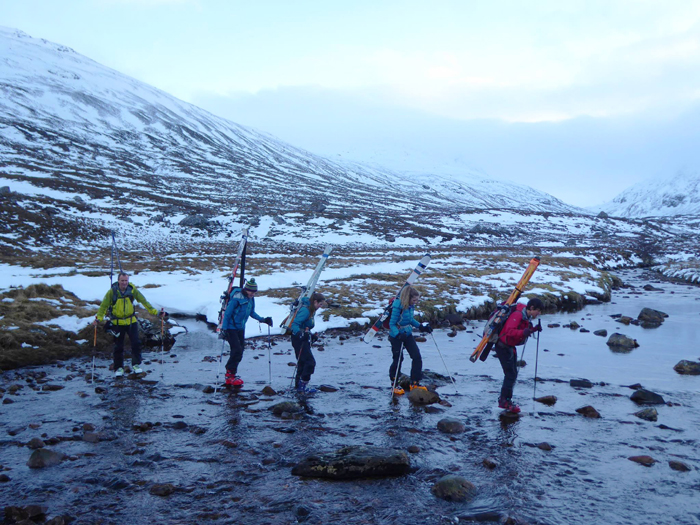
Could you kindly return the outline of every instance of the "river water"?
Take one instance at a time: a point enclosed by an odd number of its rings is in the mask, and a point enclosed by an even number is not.
[[[611,304],[590,306],[577,313],[542,315],[543,325],[576,321],[591,333],[546,327],[539,341],[529,341],[514,396],[524,410],[521,418],[503,422],[496,402],[503,374],[495,358],[473,364],[468,360],[483,322],[475,322],[451,339],[442,328],[420,345],[425,369],[446,374],[438,348],[457,384],[438,382],[438,394],[451,405],[413,406],[406,398],[390,401],[388,371],[390,352],[383,334],[367,346],[356,335],[324,334],[316,351],[317,369],[311,381],[338,389],[309,397],[302,416],[282,420],[267,409],[273,404],[296,398],[286,392],[294,366],[289,341],[277,337],[269,347],[266,335],[250,340],[239,371],[247,382],[240,391],[205,393],[203,387],[214,383],[221,343],[202,323],[191,322],[161,366],[151,352],[147,380],[114,380],[106,368],[108,360],[98,358],[97,386],[85,381],[89,359],[2,373],[3,386],[24,384],[9,404],[0,404],[0,463],[10,480],[0,484],[2,505],[46,505],[50,516],[68,515],[80,523],[223,523],[268,524],[306,523],[435,524],[465,522],[476,514],[517,523],[576,524],[700,524],[700,376],[679,376],[672,368],[680,359],[700,360],[700,287],[656,281],[656,275],[634,270],[619,275],[636,288],[617,291]],[[342,482],[292,477],[291,467],[309,454],[362,444],[418,450],[410,455],[413,471],[404,477]],[[474,499],[466,503],[445,502],[430,494],[433,483],[447,473],[461,475],[478,487]],[[24,445],[33,437],[60,438],[49,448],[69,456],[58,466],[31,470],[25,465],[32,451]],[[641,408],[629,399],[635,382],[663,396],[668,404],[657,406],[658,422],[647,422],[632,415]],[[609,316],[621,314],[636,318],[643,306],[660,310],[670,315],[656,330],[622,325]],[[641,346],[628,353],[610,352],[605,338],[592,334],[601,328],[637,339]],[[63,390],[39,392],[28,387],[27,377],[43,372]],[[437,422],[446,417],[461,419],[467,426],[465,434],[449,435],[437,431]],[[538,363],[537,396],[554,395],[559,399],[551,408],[533,401],[535,359]],[[82,440],[84,423],[114,439],[92,443]],[[589,420],[574,410],[591,404],[603,417]],[[658,462],[647,468],[627,458],[648,454]],[[569,379],[586,378],[596,384],[591,388],[571,388]],[[172,484],[173,493],[165,497],[150,493],[158,484]],[[680,460],[692,469],[687,473],[670,469],[668,460]],[[273,397],[260,394],[268,383],[281,393]],[[490,471],[481,462],[491,457],[498,466]],[[643,291],[641,286],[650,283],[664,291]],[[535,447],[545,441],[552,450]]]

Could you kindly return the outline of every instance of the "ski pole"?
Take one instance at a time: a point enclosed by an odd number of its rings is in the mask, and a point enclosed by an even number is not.
[[[164,349],[164,317],[165,313],[163,307],[161,310],[161,350],[160,354],[161,360],[161,379],[164,383],[164,355],[163,357]]]
[[[403,343],[401,343],[400,355],[396,370],[395,369],[394,379],[393,386],[392,384],[391,399],[393,400],[394,396],[394,392],[396,388],[397,380],[400,373],[402,363],[403,359]]]
[[[269,379],[269,383],[271,387],[272,378],[271,375],[271,330],[269,324],[268,326],[268,357]]]
[[[537,340],[536,353],[536,357],[535,374],[534,378],[533,399],[537,398],[536,397],[536,390],[537,376],[538,360],[539,346],[540,334],[541,330],[538,330]],[[541,321],[542,320],[538,321],[538,327],[542,328],[541,327]]]
[[[221,348],[219,361],[217,366],[217,370],[215,384],[215,393],[216,393],[218,389],[220,370],[222,362],[224,348],[226,341],[225,337],[222,340],[222,346]]]
[[[95,360],[96,345],[97,333],[97,325],[95,322],[94,327],[94,334],[93,347],[92,364],[91,383],[93,383],[94,385],[95,379],[94,381]]]
[[[448,374],[448,375],[452,381],[455,388],[456,393],[459,393],[454,379],[450,373],[445,361],[440,351],[436,341],[432,332],[430,334],[434,343],[435,346]]]

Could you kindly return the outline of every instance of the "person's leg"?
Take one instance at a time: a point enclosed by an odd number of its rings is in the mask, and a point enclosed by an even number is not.
[[[292,335],[291,340],[297,362],[294,384],[296,389],[298,388],[301,375],[300,359],[300,355],[302,350],[303,341],[306,337],[304,332],[299,332],[295,335]]]
[[[299,363],[298,367],[300,372],[299,373],[300,380],[304,382],[308,382],[315,370],[316,361],[311,351],[310,340],[307,336],[302,342],[300,352]]]
[[[128,333],[131,346],[131,350],[132,358],[131,357],[132,366],[138,365],[142,362],[141,345],[139,335],[139,327],[138,322],[135,322],[128,326]]]
[[[237,374],[238,365],[242,359],[243,351],[243,346],[238,330],[228,329],[225,332],[225,336],[230,346],[231,351],[230,356],[225,366],[227,372],[233,375]]]
[[[420,383],[422,376],[422,358],[418,347],[413,336],[409,334],[404,341],[404,345],[408,353],[412,360],[411,375],[411,383],[416,384]]]
[[[513,393],[513,389],[517,375],[517,370],[516,353],[514,347],[505,346],[498,343],[495,348],[497,356],[501,364],[504,374],[504,378],[501,390],[500,398],[507,401],[511,400]]]
[[[116,371],[124,366],[124,342],[126,334],[128,330],[128,326],[120,326],[114,325],[118,333],[114,340],[114,347],[113,356],[114,370]]]
[[[391,346],[392,358],[392,362],[390,366],[389,373],[390,380],[392,381],[392,385],[396,378],[400,376],[401,371],[402,357],[402,346],[403,344],[401,340],[390,336],[389,339]]]

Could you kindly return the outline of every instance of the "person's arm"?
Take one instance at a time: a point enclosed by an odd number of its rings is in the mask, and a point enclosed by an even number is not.
[[[112,303],[112,291],[111,287],[105,295],[96,315],[96,319],[101,322],[104,318],[109,307]]]
[[[158,311],[148,302],[140,291],[135,287],[133,287],[133,295],[135,300],[145,307],[148,312],[152,315],[158,315]]]
[[[264,318],[259,315],[255,312],[255,308],[254,301],[252,307],[250,315],[250,317],[260,322],[264,322]],[[251,301],[253,301],[254,300],[252,298]]]

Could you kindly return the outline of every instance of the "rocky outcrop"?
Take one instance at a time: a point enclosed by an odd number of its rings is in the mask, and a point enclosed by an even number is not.
[[[375,477],[398,476],[408,474],[410,470],[410,461],[408,455],[402,450],[388,448],[367,446],[349,446],[332,453],[310,456],[294,466],[291,473],[296,476],[335,479],[358,479]]]
[[[700,375],[700,362],[695,362],[686,360],[682,360],[674,366],[674,370],[679,374],[684,375]]]

